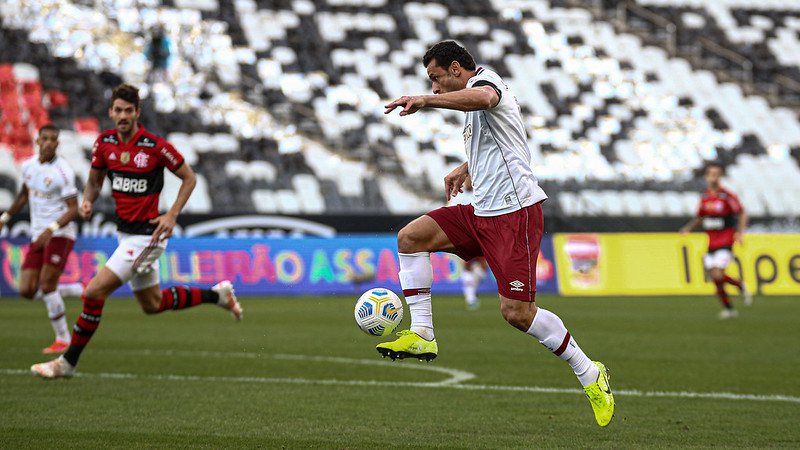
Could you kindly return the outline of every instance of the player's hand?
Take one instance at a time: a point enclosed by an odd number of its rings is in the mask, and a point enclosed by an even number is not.
[[[743,245],[743,233],[738,231],[736,233],[735,231],[734,238],[735,242],[739,244],[739,245]]]
[[[44,248],[47,245],[51,238],[53,233],[50,229],[45,229],[35,240],[32,244],[34,249],[37,250]]]
[[[451,172],[444,178],[446,198],[448,200],[453,197],[455,197],[458,193],[463,192],[462,187],[469,175],[467,163],[463,163]]]
[[[157,226],[152,235],[151,243],[155,244],[172,236],[173,230],[176,223],[176,217],[169,213],[161,215],[154,219],[150,220],[150,223]]]
[[[398,107],[403,107],[403,109],[399,115],[404,116],[412,114],[425,107],[426,102],[424,96],[404,96],[386,105],[385,108],[384,114],[389,114]]]
[[[85,220],[87,220],[91,218],[93,211],[93,206],[91,202],[84,200],[82,202],[78,212],[80,217]]]
[[[687,227],[683,227],[680,229],[680,233],[683,235],[686,235],[690,233],[691,230]]]

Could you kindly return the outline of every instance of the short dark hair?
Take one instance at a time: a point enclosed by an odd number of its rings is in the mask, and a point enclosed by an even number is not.
[[[450,40],[448,41],[442,41],[434,45],[427,51],[423,57],[423,64],[426,68],[432,60],[435,60],[437,66],[447,69],[451,65],[453,61],[458,61],[461,66],[467,70],[475,70],[476,66],[475,60],[467,50],[454,41]]]
[[[60,133],[60,129],[54,125],[50,123],[48,123],[39,128],[38,133],[38,135],[40,135],[45,131],[54,131],[57,135]]]
[[[134,104],[136,109],[139,109],[139,104],[140,100],[139,95],[138,88],[128,84],[121,84],[114,89],[112,93],[111,100],[111,106],[116,99],[120,99],[130,103]]]
[[[725,165],[720,162],[716,161],[712,161],[706,163],[703,169],[703,174],[706,174],[710,168],[714,167],[719,168],[722,174],[724,175],[726,171]]]

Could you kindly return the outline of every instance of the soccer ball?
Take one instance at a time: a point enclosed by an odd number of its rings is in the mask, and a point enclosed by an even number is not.
[[[403,316],[403,304],[399,297],[390,290],[382,288],[373,288],[361,295],[356,304],[354,314],[356,322],[360,329],[368,334],[376,336],[387,336],[395,330],[402,320]]]

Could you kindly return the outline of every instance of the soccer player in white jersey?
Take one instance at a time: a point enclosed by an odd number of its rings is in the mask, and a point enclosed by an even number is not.
[[[472,311],[477,311],[480,307],[480,300],[477,294],[477,288],[486,276],[486,270],[487,264],[485,258],[481,256],[464,262],[462,267],[460,279],[467,310]],[[467,176],[461,191],[447,201],[447,206],[464,205],[469,205],[474,203],[475,197],[472,185],[471,178]]]
[[[614,403],[605,366],[590,359],[577,344],[557,315],[535,305],[535,269],[543,228],[542,202],[547,198],[532,171],[525,130],[517,100],[497,73],[476,66],[474,59],[465,49],[453,41],[443,41],[430,48],[423,58],[434,95],[404,96],[386,105],[385,114],[401,107],[400,116],[406,116],[426,108],[440,108],[466,112],[464,135],[467,160],[444,178],[447,199],[457,194],[468,175],[473,181],[475,204],[440,208],[418,218],[399,231],[398,238],[400,269],[399,278],[411,317],[410,329],[399,332],[399,339],[377,345],[378,352],[393,359],[411,357],[430,361],[439,353],[432,321],[431,297],[432,271],[429,252],[443,251],[453,253],[466,260],[483,255],[497,280],[501,313],[509,324],[530,335],[570,365],[583,386],[599,425],[607,426],[613,417]]]
[[[59,129],[52,125],[45,125],[39,131],[36,142],[40,153],[22,163],[22,184],[19,192],[10,208],[0,216],[0,230],[26,203],[30,205],[32,242],[23,261],[20,282],[20,294],[27,299],[43,299],[55,334],[55,342],[41,351],[46,354],[64,352],[69,345],[70,335],[65,314],[65,307],[58,282],[74,244],[77,230],[73,221],[77,215],[77,191],[74,173],[65,160],[57,156]]]

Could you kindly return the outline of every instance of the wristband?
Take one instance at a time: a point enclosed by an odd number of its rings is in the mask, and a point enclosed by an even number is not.
[[[51,223],[47,228],[48,229],[52,232],[56,232],[60,227],[60,226],[57,221],[55,221]]]
[[[3,212],[1,216],[0,214],[0,223],[6,224],[11,218],[11,215],[7,212]]]

